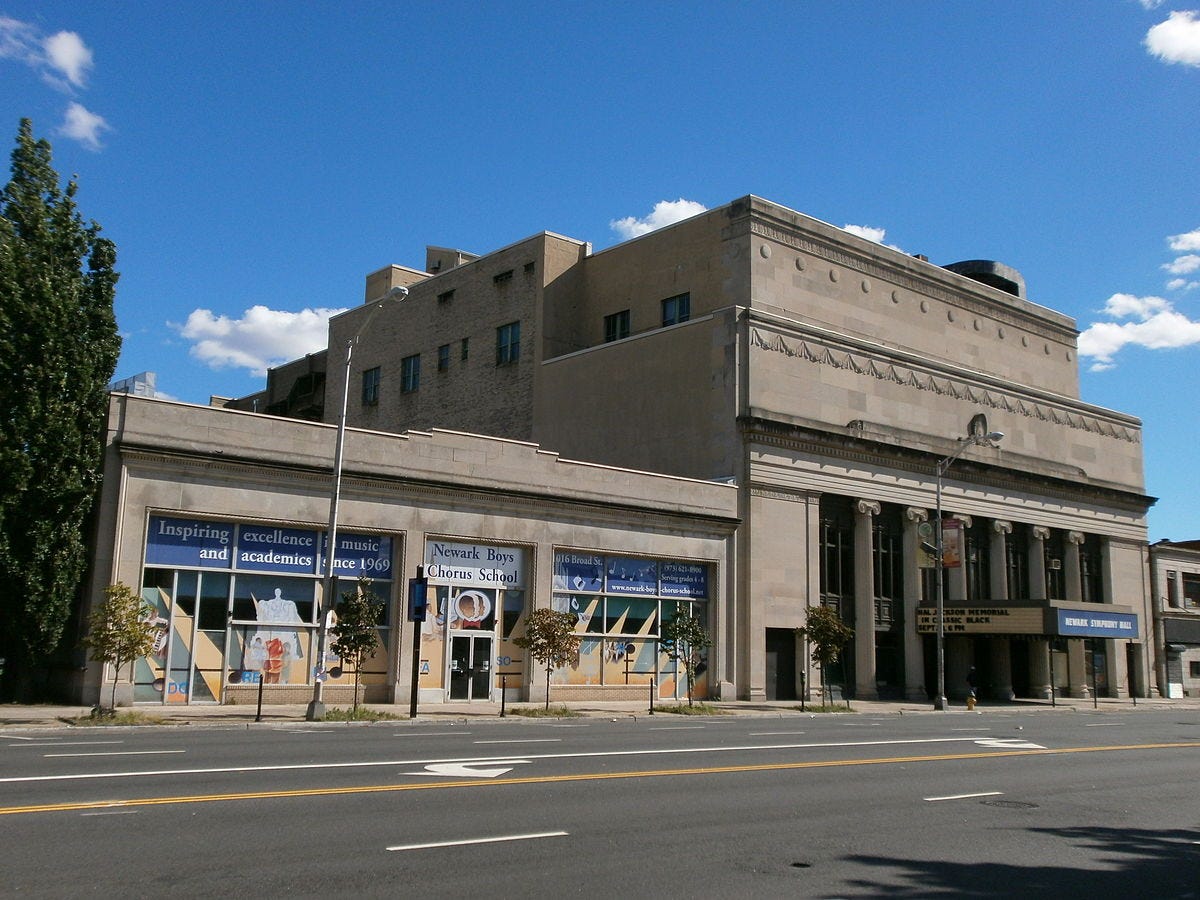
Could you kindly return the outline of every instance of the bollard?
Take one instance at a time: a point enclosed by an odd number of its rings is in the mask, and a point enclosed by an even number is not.
[[[505,707],[506,709],[506,675],[502,673],[502,685],[501,702],[500,717],[506,717]]]
[[[656,686],[656,680],[652,677],[649,682],[650,690],[649,715],[653,715],[654,713]]]
[[[257,702],[257,710],[255,720],[257,722],[262,722],[262,717],[263,686],[265,679],[262,671],[260,669],[259,674]]]

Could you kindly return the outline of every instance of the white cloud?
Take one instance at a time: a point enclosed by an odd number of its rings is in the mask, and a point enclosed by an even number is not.
[[[1166,287],[1172,291],[1188,291],[1193,290],[1200,286],[1200,281],[1190,281],[1184,278],[1175,278],[1167,282]]]
[[[1143,8],[1147,10],[1152,10],[1162,5],[1165,0],[1137,0]]]
[[[90,150],[99,150],[101,146],[99,138],[100,134],[111,129],[104,118],[89,111],[79,103],[71,102],[65,112],[63,124],[58,128],[58,133],[78,141]]]
[[[623,239],[631,239],[694,216],[706,211],[706,207],[700,203],[681,198],[675,201],[661,201],[655,204],[652,212],[644,218],[628,217],[610,221],[610,227]]]
[[[843,226],[843,230],[849,233],[888,247],[895,250],[902,252],[901,248],[893,244],[885,244],[886,229],[872,226],[847,224]]]
[[[1113,368],[1115,355],[1126,346],[1137,346],[1152,350],[1181,348],[1200,344],[1200,321],[1194,321],[1175,310],[1170,301],[1157,297],[1137,297],[1126,294],[1115,294],[1105,303],[1104,312],[1115,318],[1135,317],[1137,322],[1098,322],[1091,325],[1080,334],[1078,341],[1079,356],[1094,360],[1090,371],[1099,372]]]
[[[1190,232],[1176,235],[1169,236],[1167,240],[1170,248],[1174,251],[1184,253],[1191,251],[1200,251],[1200,228]]]
[[[1185,10],[1171,12],[1167,20],[1152,27],[1147,33],[1144,43],[1150,53],[1165,62],[1200,67],[1200,23],[1197,19],[1196,11]]]
[[[93,66],[93,54],[76,32],[61,31],[41,41],[47,64],[54,70],[62,74],[73,86],[82,87],[88,70]]]
[[[1192,254],[1189,254],[1178,257],[1170,263],[1162,265],[1165,270],[1174,275],[1185,275],[1193,272],[1200,271],[1200,255]]]
[[[18,60],[40,74],[43,80],[57,89],[70,92],[74,88],[81,88],[93,63],[93,54],[76,32],[62,31],[46,37],[32,24],[0,16],[0,58]]]
[[[173,325],[184,338],[192,342],[190,355],[214,369],[243,368],[258,378],[264,376],[267,368],[317,351],[326,347],[329,318],[343,311],[338,309],[306,309],[299,312],[275,310],[256,304],[236,319],[204,309],[195,309],[183,325]]]

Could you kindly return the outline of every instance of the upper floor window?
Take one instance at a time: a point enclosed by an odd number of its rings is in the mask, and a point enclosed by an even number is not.
[[[438,371],[443,372],[448,370],[450,365],[450,344],[439,345],[437,356],[437,367]]]
[[[690,317],[690,293],[685,293],[662,300],[662,323],[664,327],[688,321]]]
[[[630,312],[628,309],[604,317],[604,342],[612,342],[629,336],[630,330]]]
[[[496,274],[493,279],[494,283],[498,285],[510,281],[513,276],[513,271],[512,269]]]
[[[455,292],[454,288],[437,294],[437,299],[439,303],[443,303],[451,301],[454,298]]]
[[[1088,535],[1080,548],[1080,567],[1082,598],[1084,602],[1102,603],[1105,599],[1102,563],[1102,552],[1099,538],[1094,535]]]
[[[460,360],[464,362],[468,360],[469,352],[469,338],[464,337],[461,340]]]
[[[1200,574],[1192,573],[1181,573],[1182,577],[1184,604],[1185,608],[1194,609],[1200,609]]]
[[[516,321],[497,328],[496,354],[496,365],[502,365],[518,362],[520,351],[520,322]]]
[[[408,393],[416,391],[419,387],[420,379],[420,354],[415,354],[401,359],[401,393]]]
[[[366,406],[378,405],[381,379],[381,370],[380,366],[365,370],[362,374],[362,404]]]

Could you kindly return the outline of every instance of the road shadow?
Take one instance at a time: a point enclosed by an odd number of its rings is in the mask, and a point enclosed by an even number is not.
[[[890,870],[890,880],[852,879],[848,883],[874,896],[905,897],[953,896],[970,898],[1113,897],[1183,898],[1200,896],[1200,830],[1142,830],[1099,827],[1033,828],[1029,832],[1074,846],[1081,858],[1078,865],[1065,864],[1071,855],[1064,853],[1064,864],[1049,866],[973,862],[909,860],[882,856],[858,855],[847,857],[848,862]]]

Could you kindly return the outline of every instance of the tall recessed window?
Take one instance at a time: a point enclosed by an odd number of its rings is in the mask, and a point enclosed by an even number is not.
[[[437,356],[437,368],[440,373],[448,370],[450,365],[450,344],[439,345]]]
[[[662,300],[662,323],[664,327],[688,321],[690,317],[690,293],[685,293]]]
[[[518,321],[501,326],[497,330],[496,355],[496,365],[512,364],[518,361],[520,350],[520,322]]]
[[[381,367],[376,367],[366,370],[362,374],[362,404],[366,406],[378,405],[381,379]]]
[[[461,341],[461,346],[460,359],[464,362],[468,360],[469,352],[469,338],[464,337]]]
[[[604,326],[605,342],[612,342],[629,336],[630,330],[630,310],[625,310],[604,317]]]
[[[419,387],[420,379],[420,354],[415,354],[401,359],[401,393],[408,393],[416,391]]]

